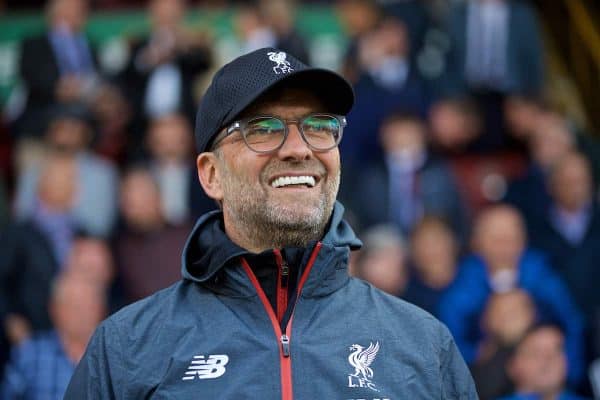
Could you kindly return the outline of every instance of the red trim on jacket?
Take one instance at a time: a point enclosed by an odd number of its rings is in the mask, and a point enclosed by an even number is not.
[[[293,400],[291,358],[289,350],[291,333],[291,329],[294,312],[292,314],[284,332],[282,332],[278,319],[265,293],[247,261],[242,256],[241,261],[243,267],[255,289],[269,317],[278,341],[280,344],[279,348],[281,373],[282,400]],[[312,252],[298,285],[297,292],[296,303],[301,294],[302,288],[308,277],[318,254],[322,246],[321,242],[318,242]],[[278,256],[282,257],[280,251]],[[279,310],[279,301],[277,307]]]

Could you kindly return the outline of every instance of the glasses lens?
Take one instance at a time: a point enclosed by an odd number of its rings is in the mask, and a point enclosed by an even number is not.
[[[270,117],[261,117],[248,121],[248,122],[244,130],[245,140],[248,146],[255,151],[260,152],[265,152],[273,150],[280,146],[285,136],[285,127],[284,122],[276,118]]]
[[[313,148],[325,150],[330,149],[336,146],[339,142],[341,131],[341,125],[339,120],[335,116],[316,114],[306,117],[302,122],[302,130],[306,139]]]

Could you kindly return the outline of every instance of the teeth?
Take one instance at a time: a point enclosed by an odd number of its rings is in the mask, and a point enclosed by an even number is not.
[[[285,176],[275,179],[271,184],[272,188],[277,188],[290,185],[299,185],[304,184],[310,187],[314,187],[316,183],[314,176]]]

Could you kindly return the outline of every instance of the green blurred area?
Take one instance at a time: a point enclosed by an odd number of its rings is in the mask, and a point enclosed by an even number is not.
[[[296,28],[307,40],[313,64],[334,69],[338,67],[346,44],[346,38],[338,19],[332,7],[324,6],[303,6],[298,9],[296,16]],[[21,39],[40,33],[45,30],[45,16],[41,13],[11,13],[0,16],[0,105],[4,105],[12,90],[18,82],[18,63]],[[86,32],[93,44],[99,51],[99,58],[115,57],[115,53],[122,49],[125,39],[143,34],[149,30],[149,22],[144,9],[103,12],[96,12],[91,15],[86,28]],[[185,24],[188,28],[209,33],[217,54],[218,62],[224,62],[234,57],[236,39],[233,29],[233,20],[235,9],[212,10],[192,9],[186,17]]]

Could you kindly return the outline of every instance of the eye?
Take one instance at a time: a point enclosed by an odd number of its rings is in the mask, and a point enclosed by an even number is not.
[[[270,117],[262,117],[249,121],[246,127],[246,137],[257,136],[263,136],[268,135],[279,134],[283,133],[285,128],[283,122],[278,119]]]
[[[339,132],[340,124],[337,118],[332,116],[324,115],[313,115],[304,119],[302,123],[304,129],[306,133],[310,132],[315,133],[332,134],[336,134]]]

